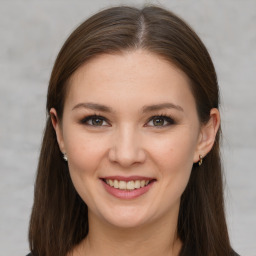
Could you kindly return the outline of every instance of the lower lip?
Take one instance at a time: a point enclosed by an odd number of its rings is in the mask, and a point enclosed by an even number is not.
[[[130,190],[123,190],[112,187],[107,184],[102,180],[101,180],[103,184],[104,187],[108,193],[118,198],[123,199],[133,199],[138,197],[144,194],[153,186],[154,182],[154,181],[148,184],[148,185],[138,189]]]

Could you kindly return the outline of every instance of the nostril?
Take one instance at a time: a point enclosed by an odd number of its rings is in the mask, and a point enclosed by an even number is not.
[[[108,153],[108,157],[111,162],[120,164],[121,166],[128,167],[136,163],[141,163],[145,162],[146,157],[146,153],[145,152],[140,146],[136,145],[136,142],[129,141],[128,143],[118,141],[116,145],[115,145],[110,149]]]

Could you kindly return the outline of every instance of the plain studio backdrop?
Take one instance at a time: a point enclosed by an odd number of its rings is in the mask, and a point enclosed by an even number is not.
[[[139,6],[145,3],[151,3],[166,7],[182,17],[193,27],[206,45],[211,55],[217,71],[221,93],[221,106],[223,137],[223,145],[222,149],[226,180],[226,196],[227,216],[232,244],[237,252],[244,256],[256,256],[256,109],[256,0],[171,0],[161,1],[75,0],[69,1],[65,0],[57,1],[21,0],[19,1],[0,1],[0,143],[0,242],[1,254],[6,256],[25,255],[28,251],[28,225],[33,199],[33,187],[45,118],[45,112],[46,92],[52,66],[58,52],[64,41],[74,28],[92,14],[104,8],[120,4],[128,4]]]

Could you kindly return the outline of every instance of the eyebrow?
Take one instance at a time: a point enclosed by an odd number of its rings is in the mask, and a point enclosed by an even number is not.
[[[146,106],[144,106],[142,111],[143,113],[155,111],[165,109],[175,109],[179,111],[184,111],[182,107],[178,105],[176,105],[172,103],[160,103],[162,104],[157,104]]]
[[[114,112],[110,107],[96,103],[92,103],[91,102],[87,103],[80,103],[76,105],[71,109],[74,110],[78,108],[85,108],[89,109],[96,110],[104,112],[109,112],[107,113]]]
[[[175,109],[179,111],[184,111],[182,107],[178,105],[176,105],[172,103],[160,103],[162,104],[158,104],[143,106],[142,109],[142,113],[146,113],[150,112],[157,111],[164,109]],[[73,110],[80,108],[85,108],[93,110],[95,110],[108,113],[114,113],[113,109],[110,107],[101,104],[89,102],[87,103],[80,103],[74,106],[72,109]]]

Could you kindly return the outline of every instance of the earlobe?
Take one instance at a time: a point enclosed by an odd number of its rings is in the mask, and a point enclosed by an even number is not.
[[[50,114],[51,120],[54,130],[55,130],[58,143],[59,147],[61,151],[61,152],[65,152],[65,149],[64,144],[62,131],[60,121],[58,117],[57,112],[54,108],[51,108],[50,110]]]
[[[196,162],[200,161],[200,154],[203,158],[204,157],[209,153],[213,146],[215,141],[216,135],[219,129],[220,125],[220,114],[218,110],[219,109],[213,108],[210,112],[210,118],[208,122],[206,124],[202,125],[198,142],[194,157],[194,162]]]

